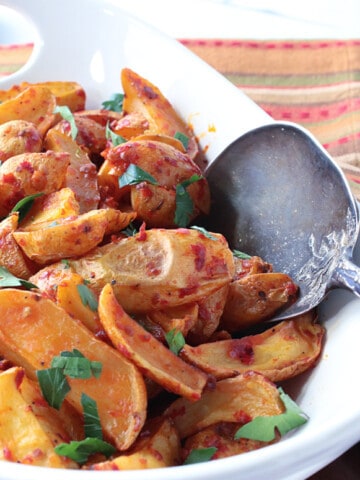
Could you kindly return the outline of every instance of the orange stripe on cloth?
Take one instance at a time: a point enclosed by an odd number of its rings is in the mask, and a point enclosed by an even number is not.
[[[15,72],[25,64],[29,58],[32,52],[33,48],[33,44],[26,44],[24,45],[20,45],[0,46],[0,77],[9,75]]]

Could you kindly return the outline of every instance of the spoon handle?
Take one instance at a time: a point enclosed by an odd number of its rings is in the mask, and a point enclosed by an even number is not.
[[[356,295],[360,297],[360,268],[347,258],[343,258],[335,270],[333,274],[332,279],[335,285],[339,287],[345,288],[351,291]]]

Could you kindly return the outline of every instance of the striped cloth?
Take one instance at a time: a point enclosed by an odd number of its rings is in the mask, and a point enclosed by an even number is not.
[[[292,121],[300,124],[309,129],[324,146],[345,172],[355,196],[360,200],[360,40],[311,40],[297,41],[271,40],[263,41],[255,40],[207,39],[181,39],[183,44],[208,63],[241,89],[275,119]],[[27,61],[33,47],[29,45],[0,46],[0,76],[11,74]]]

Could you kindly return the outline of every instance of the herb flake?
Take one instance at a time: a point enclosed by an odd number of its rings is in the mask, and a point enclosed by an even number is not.
[[[185,150],[189,149],[188,148],[189,142],[189,137],[183,133],[179,131],[177,131],[174,136],[174,138],[175,138],[181,142]]]
[[[105,100],[102,104],[103,109],[112,111],[117,112],[122,112],[123,108],[124,93],[114,93],[110,98],[109,100]]]
[[[187,191],[187,187],[192,184],[202,179],[202,175],[194,174],[188,179],[180,183],[176,187],[176,195],[175,199],[176,203],[176,207],[174,220],[175,224],[181,227],[187,227],[194,210],[194,205],[191,197]]]
[[[62,404],[65,397],[70,390],[70,387],[67,380],[65,376],[62,368],[52,368],[45,369],[36,371],[37,376],[41,391],[45,399],[51,407],[59,410]]]
[[[22,279],[19,278],[10,273],[5,267],[0,266],[0,288],[15,287],[22,287],[29,290],[33,288],[38,288],[36,285],[26,280]]]
[[[127,169],[118,180],[120,188],[130,185],[136,185],[144,181],[157,186],[157,182],[155,178],[147,172],[142,169],[134,164],[130,164]]]
[[[113,146],[117,146],[123,143],[126,143],[127,141],[125,138],[120,135],[117,134],[110,129],[109,122],[107,122],[105,131],[106,139],[110,140],[113,145]]]
[[[30,210],[36,198],[37,198],[43,195],[43,193],[34,193],[36,194],[29,195],[25,197],[18,202],[16,204],[12,209],[11,212],[12,213],[18,212],[19,216],[18,217],[18,223],[22,223],[20,222],[25,218],[27,214]]]
[[[59,113],[63,119],[67,121],[69,123],[70,127],[71,136],[73,140],[75,140],[77,136],[78,132],[78,129],[76,125],[75,119],[73,114],[68,106],[56,106],[53,113]]]
[[[78,284],[77,286],[77,290],[80,296],[82,302],[84,306],[88,306],[93,312],[97,311],[98,307],[98,302],[93,292],[84,284]]]
[[[296,428],[306,423],[308,419],[295,402],[279,387],[280,397],[284,404],[285,408],[285,412],[281,414],[272,416],[262,416],[256,417],[251,421],[240,428],[235,434],[235,439],[245,438],[260,441],[269,442],[275,439],[275,429],[279,432],[281,436]]]
[[[87,437],[83,440],[79,441],[72,441],[69,443],[63,443],[55,447],[55,452],[60,455],[65,456],[71,459],[80,464],[85,463],[91,455],[96,453],[100,453],[108,457],[115,453],[116,449],[110,444],[98,438]]]
[[[176,355],[178,355],[181,350],[184,346],[185,344],[185,340],[183,335],[181,331],[179,331],[174,328],[165,334],[165,338],[168,344],[170,351],[171,351]]]
[[[103,438],[101,425],[97,406],[96,401],[84,393],[82,393],[81,399],[81,403],[83,408],[84,422],[84,427],[85,437],[96,438],[102,440]]]
[[[217,451],[217,447],[209,447],[207,448],[197,449],[191,450],[190,454],[188,456],[185,460],[183,464],[186,465],[205,462],[209,461],[214,455]]]

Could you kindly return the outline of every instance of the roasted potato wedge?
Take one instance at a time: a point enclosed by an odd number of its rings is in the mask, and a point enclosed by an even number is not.
[[[99,315],[102,326],[115,347],[127,358],[133,362],[147,376],[162,386],[167,390],[194,401],[199,399],[208,379],[206,374],[186,363],[156,339],[126,313],[116,299],[112,288],[109,283],[102,290],[99,300]]]
[[[214,234],[215,240],[209,239],[200,232],[190,229],[154,229],[140,232],[136,235],[98,248],[81,258],[70,262],[72,269],[84,278],[90,280],[90,284],[98,294],[106,284],[111,283],[117,299],[127,313],[146,313],[153,310],[183,305],[202,299],[230,282],[233,275],[233,256],[224,238],[220,235]]]
[[[13,213],[0,222],[0,265],[6,268],[11,273],[19,278],[28,279],[36,270],[35,266],[26,258],[12,235],[17,228],[18,224],[18,213]]]
[[[107,213],[106,209],[89,211],[81,215],[57,219],[56,221],[38,223],[30,225],[25,229],[18,229],[13,235],[20,248],[25,252],[26,256],[35,262],[42,265],[64,258],[69,258],[85,254],[98,245],[102,240],[105,234],[108,224]]]
[[[41,397],[38,387],[27,379],[23,369],[18,367],[13,367],[0,374],[0,460],[8,460],[24,464],[60,468],[77,468],[77,464],[71,460],[55,453],[54,448],[58,443],[70,440],[60,421],[50,407],[45,405],[38,407],[37,403]]]
[[[222,317],[220,323],[220,327],[231,332],[242,330],[267,319],[274,315],[278,311],[285,308],[295,301],[298,293],[298,288],[289,276],[283,273],[267,272],[247,275],[235,281],[230,284],[229,291]]]
[[[213,424],[221,422],[228,422],[245,423],[258,416],[277,415],[285,410],[276,386],[262,375],[254,372],[248,372],[232,378],[223,380],[216,383],[216,389],[204,392],[201,399],[196,402],[191,402],[183,398],[176,399],[165,411],[165,416],[172,418],[182,440]]]
[[[52,301],[43,297],[38,293],[9,288],[0,290],[0,353],[15,364],[23,367],[30,379],[36,379],[36,371],[50,367],[53,357],[64,351],[72,351],[75,347],[88,359],[102,362],[102,372],[99,379],[92,377],[85,380],[74,378],[67,378],[71,389],[65,399],[81,414],[81,394],[85,393],[96,401],[100,419],[104,434],[120,450],[125,450],[133,444],[144,423],[146,415],[146,392],[143,379],[137,368],[113,348],[98,339],[84,326],[72,318]]]
[[[143,133],[159,134],[164,134],[173,137],[176,132],[180,132],[188,137],[189,141],[188,143],[187,152],[192,159],[195,159],[198,152],[198,146],[194,135],[191,129],[180,117],[176,112],[170,103],[156,86],[133,71],[128,68],[123,68],[121,74],[121,80],[125,96],[123,104],[123,109],[126,114],[138,112],[144,116],[149,122],[149,128]]]
[[[70,160],[65,179],[62,186],[68,187],[73,191],[80,206],[80,212],[84,213],[97,208],[99,203],[100,197],[98,189],[96,166],[91,162],[87,153],[72,138],[54,128],[47,133],[44,143],[45,148],[58,152],[67,152],[70,156]]]
[[[22,120],[12,120],[0,125],[0,162],[5,162],[8,158],[24,153],[40,152],[42,148],[42,139],[40,134],[33,123]]]
[[[169,419],[163,418],[159,418],[148,422],[139,438],[128,453],[117,457],[111,460],[94,464],[89,468],[93,470],[137,470],[168,467],[178,465],[180,461],[180,442],[178,434],[173,424]]]
[[[37,223],[47,222],[51,222],[61,218],[65,218],[70,216],[79,215],[80,211],[79,205],[75,198],[74,192],[68,188],[61,188],[60,190],[46,195],[43,195],[35,199],[33,204],[25,219],[21,223],[21,228],[25,229]]]
[[[23,90],[18,95],[7,100],[0,104],[0,124],[3,124],[9,121],[16,120],[24,120],[32,123],[35,125],[41,136],[43,136],[53,123],[55,118],[54,111],[56,104],[56,99],[50,89],[40,86],[31,86]]]
[[[211,447],[215,447],[216,451],[213,456],[212,460],[218,459],[249,452],[260,448],[275,442],[266,442],[241,438],[235,441],[234,436],[237,430],[240,428],[241,424],[237,423],[221,422],[210,426],[191,436],[186,439],[183,450],[183,456],[184,460],[189,455],[192,450],[203,449]]]
[[[63,185],[70,160],[69,154],[64,152],[58,153],[51,151],[36,153],[25,153],[10,158],[4,163],[0,165],[0,216],[6,216],[19,200],[28,195],[39,193],[48,194],[59,190]]]
[[[55,97],[57,105],[68,106],[71,111],[74,112],[85,108],[86,95],[82,86],[76,82],[66,81],[51,81],[47,82],[43,82],[35,83],[23,82],[19,85],[14,86],[7,91],[0,91],[0,100],[2,101],[11,99],[30,87],[41,88],[45,88],[51,91],[51,92]]]
[[[291,378],[307,370],[313,366],[321,353],[322,343],[325,331],[321,325],[315,322],[314,313],[310,312],[299,317],[281,322],[275,326],[270,327],[262,333],[248,336],[238,339],[232,339],[203,344],[196,347],[185,345],[181,353],[182,358],[219,379],[232,377],[247,371],[254,370],[261,373],[273,382],[277,382]]]
[[[187,305],[183,305],[165,310],[156,310],[148,313],[147,315],[150,320],[158,324],[166,332],[173,330],[179,331],[186,337],[190,329],[194,326],[198,319],[199,306],[195,302]]]

